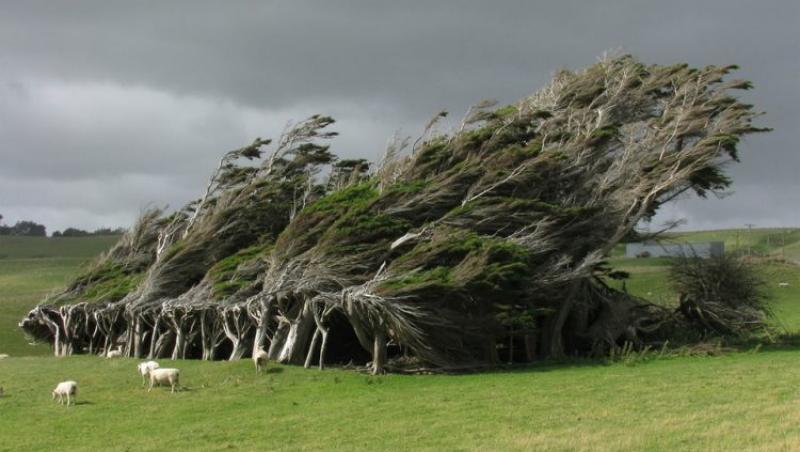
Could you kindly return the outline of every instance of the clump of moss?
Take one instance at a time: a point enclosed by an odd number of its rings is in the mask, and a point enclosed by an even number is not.
[[[264,243],[245,248],[215,263],[209,270],[206,277],[212,283],[212,295],[214,299],[221,299],[234,294],[241,289],[250,285],[260,276],[264,269],[263,257],[272,247],[271,243]]]
[[[303,212],[308,215],[316,213],[321,213],[344,212],[351,209],[365,207],[372,201],[377,198],[379,194],[372,183],[366,182],[353,185],[342,190],[336,191],[328,195],[321,198],[305,208]]]
[[[91,303],[104,302],[113,302],[118,301],[134,290],[144,277],[144,272],[126,266],[118,262],[108,261],[92,268],[85,274],[76,279],[71,285],[66,293],[68,298],[73,301],[83,301]]]
[[[401,181],[394,184],[390,187],[383,196],[390,196],[394,193],[403,194],[413,194],[421,192],[423,189],[429,185],[429,182],[423,179],[415,179],[417,180],[405,181]]]
[[[448,286],[452,283],[451,268],[443,266],[438,266],[427,270],[412,271],[405,274],[402,277],[390,280],[383,284],[383,288],[392,290],[411,289],[424,287],[428,287],[433,285]]]
[[[319,199],[302,210],[278,237],[275,244],[276,254],[281,255],[287,254],[294,255],[301,253],[317,244],[328,229],[335,223],[350,212],[356,210],[364,211],[380,196],[373,183],[365,182],[350,186],[334,192]]]
[[[118,301],[125,297],[128,293],[132,292],[144,278],[144,273],[137,273],[139,274],[121,275],[112,279],[106,279],[101,282],[91,286],[84,292],[84,300],[90,302],[113,302]]]
[[[518,113],[519,111],[518,107],[514,104],[501,107],[493,111],[491,116],[495,119],[501,119],[510,117]]]
[[[372,243],[383,240],[394,240],[409,230],[410,225],[407,221],[384,214],[375,214],[366,209],[353,211],[339,220],[326,233],[325,239],[341,246],[347,245],[355,241],[361,243],[367,242]]]
[[[503,239],[478,235],[470,231],[451,229],[420,244],[394,262],[390,271],[400,276],[388,280],[382,284],[381,290],[392,295],[411,294],[419,292],[449,293],[449,296],[458,298],[460,293],[465,300],[474,296],[505,296],[522,293],[531,268],[531,259],[527,250]]]

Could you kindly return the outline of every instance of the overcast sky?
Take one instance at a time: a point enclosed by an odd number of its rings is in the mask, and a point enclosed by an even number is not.
[[[687,229],[743,226],[800,226],[799,156],[796,147],[800,116],[800,1],[662,1],[381,1],[256,2],[0,1],[0,212],[8,224],[26,218],[47,224],[49,232],[71,226],[86,228],[128,226],[142,209],[152,205],[176,207],[198,196],[221,153],[261,137],[275,137],[286,123],[318,112],[335,116],[340,134],[332,148],[341,156],[377,159],[390,135],[397,129],[415,137],[434,112],[446,108],[459,118],[470,104],[490,96],[508,104],[542,87],[557,68],[577,69],[593,63],[604,51],[621,49],[649,63],[740,64],[739,76],[753,81],[756,88],[745,97],[766,113],[760,124],[776,128],[771,134],[748,137],[742,148],[742,163],[729,169],[734,178],[733,195],[721,200],[683,200],[665,208],[657,220],[687,218]]]

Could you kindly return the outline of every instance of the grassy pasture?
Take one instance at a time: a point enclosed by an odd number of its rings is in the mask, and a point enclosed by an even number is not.
[[[28,310],[39,302],[51,291],[63,286],[79,273],[82,266],[88,264],[96,256],[113,245],[119,237],[109,236],[66,238],[13,237],[0,235],[0,353],[6,353],[13,356],[26,355],[39,355],[49,353],[48,347],[40,345],[34,346],[29,345],[17,326],[18,321]]]
[[[0,384],[5,385],[7,396],[0,398],[0,450],[318,450],[322,449],[369,450],[793,450],[800,446],[800,374],[797,370],[799,351],[762,351],[755,353],[735,353],[713,358],[684,357],[655,360],[631,366],[620,364],[604,365],[594,362],[536,366],[516,371],[444,376],[367,376],[344,370],[320,371],[273,365],[266,375],[256,376],[250,361],[228,362],[181,361],[169,364],[182,369],[182,384],[188,389],[173,395],[164,387],[149,393],[143,390],[132,359],[108,360],[86,356],[57,359],[40,357],[12,358],[0,361]],[[64,378],[76,379],[80,386],[77,406],[61,407],[51,400],[49,391]]]
[[[131,359],[107,360],[89,356],[54,358],[47,356],[19,356],[50,352],[44,347],[28,347],[15,327],[19,317],[49,291],[65,283],[93,255],[111,244],[97,238],[79,238],[88,242],[32,243],[30,249],[20,244],[13,253],[0,240],[0,253],[9,255],[0,260],[0,352],[13,355],[0,361],[0,384],[7,394],[0,399],[0,450],[309,450],[330,449],[353,450],[792,450],[800,448],[800,349],[767,349],[729,353],[719,357],[672,357],[625,364],[588,361],[543,364],[506,371],[467,375],[371,376],[335,369],[320,371],[271,364],[268,374],[256,376],[251,361],[227,362],[178,361],[161,364],[181,368],[183,391],[173,396],[166,387],[147,393]],[[775,263],[762,266],[775,301],[776,321],[791,331],[800,331],[800,267]],[[666,279],[666,259],[626,259],[612,257],[611,265],[632,272],[627,290],[667,302],[674,299]],[[75,379],[79,384],[78,406],[60,407],[49,398],[53,386],[64,379]],[[778,282],[789,282],[789,288],[778,288]]]

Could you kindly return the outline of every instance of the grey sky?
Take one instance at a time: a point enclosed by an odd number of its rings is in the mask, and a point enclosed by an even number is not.
[[[376,159],[396,128],[415,136],[433,113],[444,107],[458,118],[470,104],[490,96],[509,103],[541,87],[558,67],[577,68],[593,63],[605,50],[622,49],[649,63],[739,64],[738,76],[752,80],[757,88],[745,97],[767,113],[761,122],[776,129],[773,133],[749,138],[742,149],[742,163],[731,168],[735,194],[723,200],[684,200],[667,207],[658,219],[686,217],[689,228],[800,225],[800,190],[795,189],[800,160],[793,135],[800,122],[800,1],[454,1],[430,2],[374,1],[262,2],[9,2],[0,1],[0,213],[10,222],[27,218],[45,223],[50,231],[67,227],[126,226],[148,204],[177,206],[199,195],[219,154],[260,137],[276,136],[287,121],[319,112],[335,116],[340,137],[333,144],[338,154]]]

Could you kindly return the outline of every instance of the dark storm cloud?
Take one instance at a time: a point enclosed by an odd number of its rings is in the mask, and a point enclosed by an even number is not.
[[[413,135],[436,110],[447,107],[457,117],[470,103],[491,96],[508,103],[542,86],[555,69],[588,66],[605,50],[622,49],[652,63],[740,64],[740,76],[754,81],[757,89],[745,98],[768,112],[763,122],[777,129],[773,134],[749,138],[743,150],[743,164],[732,167],[736,193],[723,201],[681,201],[660,217],[683,215],[690,220],[689,227],[738,225],[742,223],[800,224],[793,184],[800,159],[794,151],[792,131],[800,121],[799,3],[794,1],[741,1],[471,2],[454,0],[435,2],[296,2],[0,2],[0,212],[10,219],[25,217],[47,222],[52,229],[72,225],[91,227],[128,223],[148,202],[178,204],[196,196],[220,152],[250,141],[256,136],[275,136],[287,121],[320,111],[337,117],[342,134],[333,147],[343,155],[377,158],[388,136],[399,127]]]

